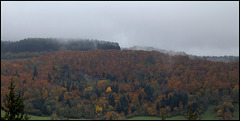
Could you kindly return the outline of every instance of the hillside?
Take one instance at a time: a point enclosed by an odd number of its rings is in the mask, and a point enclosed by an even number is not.
[[[239,57],[237,56],[203,56],[191,55],[184,52],[178,52],[170,50],[156,49],[158,48],[149,47],[133,46],[134,47],[124,48],[121,49],[125,50],[137,50],[152,51],[156,51],[166,54],[173,56],[176,55],[188,56],[190,59],[194,59],[207,60],[215,62],[237,62],[239,61]]]
[[[184,52],[176,52],[171,50],[167,50],[159,49],[152,47],[148,47],[136,46],[132,46],[134,47],[124,48],[121,49],[125,50],[137,50],[152,51],[156,51],[166,54],[173,56],[176,55],[180,55],[184,56],[188,55]]]
[[[1,59],[7,59],[20,58],[33,57],[37,57],[48,52],[54,51],[69,50],[81,50],[85,51],[87,50],[106,49],[113,49],[120,50],[120,46],[116,43],[112,42],[95,40],[83,39],[65,39],[47,38],[29,38],[25,39],[13,42],[9,41],[1,41]]]
[[[218,110],[222,110],[223,114],[223,118],[227,119],[233,112],[232,103],[239,103],[239,62],[221,63],[223,62],[214,62],[203,60],[192,60],[187,56],[170,56],[166,54],[155,51],[111,50],[89,50],[87,51],[63,51],[49,52],[41,56],[23,60],[15,60],[11,62],[1,61],[1,105],[5,99],[4,95],[8,92],[7,88],[9,84],[9,80],[13,77],[16,82],[18,93],[24,96],[25,110],[29,114],[49,116],[55,114],[60,117],[64,117],[68,113],[70,118],[111,119],[123,119],[138,115],[160,116],[160,110],[165,111],[167,118],[176,115],[183,115],[188,112],[189,106],[192,105],[195,112],[202,113],[210,103],[218,106]]]

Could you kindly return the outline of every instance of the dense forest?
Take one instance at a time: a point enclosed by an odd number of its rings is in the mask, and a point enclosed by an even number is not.
[[[20,58],[33,57],[37,57],[40,55],[50,51],[69,50],[82,50],[86,51],[87,50],[106,49],[115,49],[120,50],[120,46],[116,43],[112,42],[95,40],[83,39],[67,39],[67,40],[51,38],[29,38],[14,42],[8,41],[1,41],[1,58],[4,59]]]
[[[216,110],[219,119],[232,119],[233,108],[235,103],[239,103],[239,62],[231,62],[227,63],[221,62],[215,62],[197,59],[192,60],[187,56],[183,56],[177,55],[173,56],[155,51],[129,50],[101,50],[89,49],[86,51],[74,51],[74,45],[69,44],[64,47],[70,50],[47,52],[43,55],[22,60],[15,60],[11,62],[1,61],[1,105],[6,98],[4,96],[8,90],[9,82],[12,77],[15,80],[17,93],[22,94],[26,113],[42,116],[51,116],[55,115],[61,118],[68,116],[72,118],[107,119],[124,119],[138,115],[161,116],[164,111],[165,117],[169,117],[179,115],[187,116],[190,106],[193,112],[200,114],[211,104],[216,106]],[[61,46],[53,45],[57,48]],[[10,48],[8,51],[13,52]]]
[[[227,55],[223,56],[200,56],[184,53],[186,52],[177,52],[170,50],[156,49],[158,48],[148,47],[134,46],[132,47],[126,48],[122,48],[122,50],[139,50],[152,51],[156,51],[167,54],[172,55],[178,55],[187,56],[191,59],[196,59],[207,60],[217,62],[238,62],[239,60],[239,56],[225,56]]]
[[[196,59],[207,60],[217,62],[238,62],[239,60],[239,56],[225,56],[227,55],[223,56],[199,56],[189,55],[189,58],[192,59]]]

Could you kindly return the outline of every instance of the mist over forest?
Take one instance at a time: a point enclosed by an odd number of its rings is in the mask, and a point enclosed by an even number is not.
[[[56,120],[80,119],[97,120],[122,120],[129,119],[142,120],[146,119],[167,120],[239,120],[239,2],[234,1],[106,1],[7,1],[1,1],[1,120],[23,119],[23,114],[29,115],[31,120],[41,119]]]
[[[51,38],[28,38],[22,40],[13,42],[9,41],[1,41],[1,51],[2,53],[9,52],[27,52],[46,51],[50,51],[50,50],[54,51],[67,49],[68,50],[86,50],[105,49],[116,49],[120,50],[118,43],[103,41],[96,40],[80,39],[71,39],[67,40]]]
[[[227,56],[229,55],[221,56],[203,56],[191,55],[184,52],[178,52],[170,50],[166,50],[150,47],[143,47],[135,46],[127,48],[125,47],[120,47],[118,43],[116,42],[105,41],[101,40],[81,39],[72,39],[42,38],[28,38],[23,40],[15,41],[1,41],[1,58],[3,59],[7,59],[14,58],[11,56],[15,54],[13,53],[24,52],[28,52],[26,53],[33,52],[38,52],[42,53],[50,51],[72,50],[81,50],[83,51],[100,49],[107,50],[105,49],[128,50],[137,50],[152,51],[156,51],[167,54],[172,55],[180,55],[187,56],[191,59],[197,59],[213,61],[218,62],[235,62],[239,60],[239,56]],[[34,55],[30,56],[33,57]]]

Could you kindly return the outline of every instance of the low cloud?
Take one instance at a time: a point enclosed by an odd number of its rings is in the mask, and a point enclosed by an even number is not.
[[[45,37],[68,38],[84,38],[95,39],[118,42],[121,47],[142,46],[150,46],[163,49],[178,51],[184,51],[189,54],[206,55],[235,55],[235,56],[239,55],[239,2],[235,1],[227,2],[218,1],[214,2],[201,1],[189,2],[185,1],[179,2],[175,1],[167,2],[160,1],[152,2],[141,1],[135,2],[131,1],[113,2],[115,1],[108,2],[104,1],[100,2],[93,1],[83,2],[59,2],[9,2],[5,1],[1,3],[1,40],[18,40],[30,37]]]

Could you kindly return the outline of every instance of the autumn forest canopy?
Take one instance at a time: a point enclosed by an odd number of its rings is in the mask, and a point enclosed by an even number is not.
[[[173,56],[155,51],[129,50],[121,50],[118,43],[94,40],[72,40],[68,42],[59,42],[55,39],[30,38],[15,42],[1,41],[1,59],[26,58],[24,59],[17,59],[10,61],[1,60],[1,106],[6,99],[5,95],[8,91],[9,83],[11,79],[15,80],[17,94],[22,95],[26,113],[41,116],[50,116],[54,115],[63,118],[67,115],[72,118],[105,119],[124,119],[139,115],[152,116],[162,116],[161,111],[165,112],[165,117],[170,117],[178,115],[187,116],[186,113],[189,112],[189,107],[191,107],[193,112],[200,114],[204,112],[209,105],[214,105],[219,119],[231,119],[234,111],[233,108],[235,104],[239,103],[239,61],[224,63],[226,62],[214,62],[206,60],[196,59],[191,59],[187,56],[183,56],[177,55]]]

